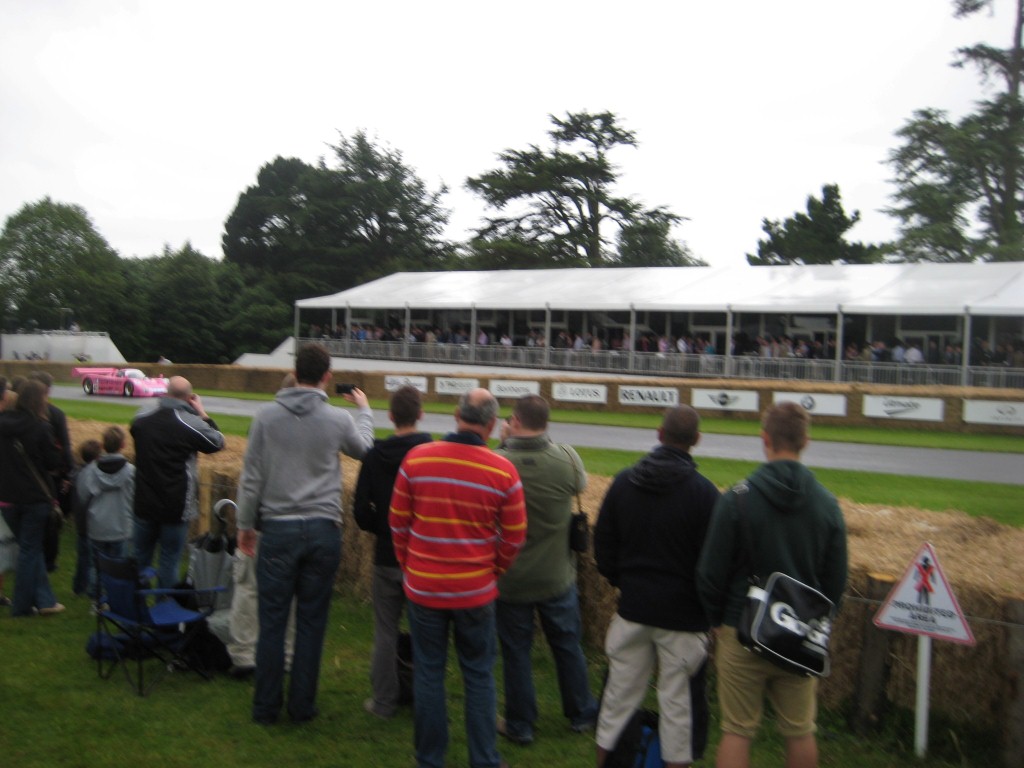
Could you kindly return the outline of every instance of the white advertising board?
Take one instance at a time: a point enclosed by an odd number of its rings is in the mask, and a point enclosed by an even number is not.
[[[618,390],[618,399],[620,404],[627,405],[659,407],[663,408],[678,405],[679,401],[679,394],[677,389],[673,388],[630,386],[619,385]]]
[[[607,404],[607,386],[603,384],[579,383],[563,383],[559,382],[552,385],[552,396],[555,401],[590,403]]]
[[[456,378],[434,377],[435,393],[445,395],[461,395],[479,386],[479,380],[475,378]]]
[[[847,398],[843,395],[827,393],[789,392],[774,392],[773,397],[773,403],[792,402],[800,404],[805,410],[814,415],[839,416],[844,418],[847,414]]]
[[[691,404],[694,408],[731,411],[754,412],[759,412],[759,399],[757,391],[742,390],[706,389],[694,388],[691,394]]]
[[[540,382],[534,381],[492,380],[489,385],[490,392],[497,398],[518,398],[528,395],[538,395],[540,391]]]
[[[863,414],[868,417],[899,420],[933,421],[938,422],[943,421],[944,411],[944,401],[939,398],[923,398],[891,395],[877,396],[865,395],[863,399]]]
[[[385,378],[385,389],[389,392],[394,392],[404,386],[409,385],[414,387],[420,392],[425,394],[428,393],[428,381],[426,377],[420,376],[409,376],[387,375]]]
[[[963,422],[970,423],[996,425],[1003,425],[1024,426],[1024,402],[979,400],[965,400],[963,402]]]

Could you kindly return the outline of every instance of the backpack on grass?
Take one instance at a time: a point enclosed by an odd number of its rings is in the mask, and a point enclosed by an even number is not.
[[[660,742],[658,731],[659,717],[658,713],[648,709],[638,709],[632,716],[620,735],[615,747],[608,755],[605,764],[605,768],[664,768],[664,762],[661,757]]]

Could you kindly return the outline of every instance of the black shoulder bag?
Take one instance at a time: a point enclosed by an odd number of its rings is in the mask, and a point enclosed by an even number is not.
[[[800,581],[781,572],[772,572],[764,583],[755,568],[754,545],[749,519],[744,511],[743,499],[748,491],[748,486],[739,486],[734,491],[743,533],[750,573],[750,588],[737,627],[737,639],[745,647],[779,667],[794,674],[805,676],[827,677],[830,670],[828,646],[835,606],[825,595]]]

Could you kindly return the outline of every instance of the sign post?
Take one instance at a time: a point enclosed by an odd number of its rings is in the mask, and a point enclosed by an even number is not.
[[[933,638],[974,646],[975,639],[949,586],[932,545],[926,542],[922,546],[900,580],[893,588],[874,618],[874,624],[881,628],[919,635],[918,644],[915,726],[915,752],[918,757],[924,757],[927,751],[931,661],[931,642]]]

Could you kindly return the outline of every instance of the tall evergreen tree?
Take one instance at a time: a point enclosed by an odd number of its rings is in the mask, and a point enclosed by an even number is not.
[[[783,221],[763,220],[762,229],[768,237],[759,241],[757,255],[747,254],[748,263],[755,266],[793,264],[868,263],[881,260],[882,251],[879,247],[845,240],[845,234],[861,219],[858,210],[848,216],[844,210],[838,185],[823,185],[821,199],[808,195],[805,213],[798,212]]]
[[[1024,260],[1024,188],[1024,107],[1021,100],[1021,82],[1024,71],[1024,0],[1014,0],[1015,16],[1009,48],[1001,49],[982,44],[958,49],[954,67],[976,67],[985,83],[996,83],[997,91],[989,98],[978,103],[974,111],[955,121],[943,110],[921,109],[896,133],[902,144],[889,154],[896,189],[889,212],[899,219],[901,236],[895,247],[900,258],[912,261]],[[995,0],[953,0],[956,17],[965,17],[992,6]]]
[[[615,253],[609,249],[608,225],[628,226],[652,218],[677,223],[681,218],[663,208],[645,210],[636,200],[613,193],[619,174],[608,155],[613,149],[638,146],[635,134],[621,126],[613,112],[592,113],[568,113],[564,119],[549,115],[554,127],[548,132],[554,146],[547,150],[531,144],[526,150],[507,149],[497,154],[502,167],[466,180],[466,187],[480,195],[488,205],[500,211],[478,230],[473,250],[478,259],[489,255],[519,268],[549,267],[606,266],[615,264]]]

